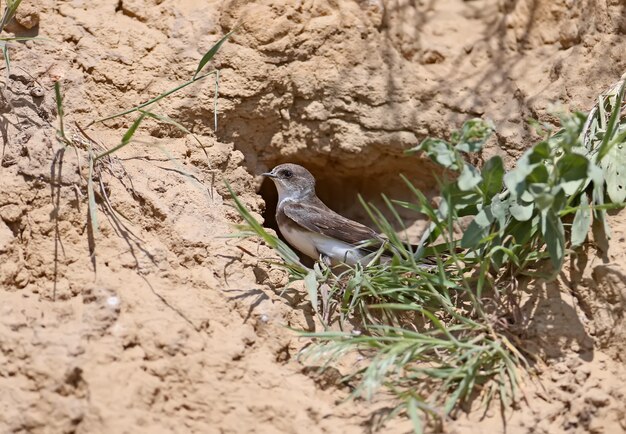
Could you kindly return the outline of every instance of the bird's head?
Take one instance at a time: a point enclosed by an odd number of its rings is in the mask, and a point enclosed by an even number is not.
[[[311,173],[303,167],[295,164],[288,163],[276,166],[271,172],[262,174],[272,179],[276,186],[279,194],[279,201],[285,199],[300,199],[315,193],[315,179]]]

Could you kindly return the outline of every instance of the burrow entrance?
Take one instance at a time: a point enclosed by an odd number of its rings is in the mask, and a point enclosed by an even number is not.
[[[306,167],[316,178],[316,191],[319,198],[329,207],[340,214],[379,231],[358,199],[359,194],[367,202],[376,206],[393,225],[395,230],[406,234],[410,242],[417,243],[428,222],[425,215],[399,206],[395,208],[401,219],[400,224],[386,205],[381,195],[383,194],[392,199],[416,203],[417,199],[399,175],[403,174],[431,200],[438,194],[437,181],[437,167],[428,160],[417,158],[403,158],[397,160],[397,164],[385,164],[375,168],[352,170],[344,168],[337,170],[333,165],[321,166],[300,161],[289,161]],[[275,214],[278,196],[273,182],[269,179],[263,179],[259,192],[266,204],[263,215],[266,227],[273,229],[280,234],[276,223]],[[286,161],[278,161],[267,166],[271,168]]]

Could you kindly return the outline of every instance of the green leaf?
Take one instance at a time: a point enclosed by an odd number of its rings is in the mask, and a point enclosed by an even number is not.
[[[455,152],[448,142],[439,139],[427,138],[420,145],[418,149],[425,152],[431,159],[444,167],[456,170],[458,169],[456,162],[457,162],[457,157]]]
[[[467,228],[462,238],[461,243],[461,248],[475,248],[480,242],[483,239],[489,234],[490,227],[494,219],[490,206],[487,206],[481,210]]]
[[[491,249],[489,253],[495,266],[499,268],[503,264],[505,257],[510,259],[516,266],[520,266],[520,261],[516,254],[511,249],[501,246],[497,246]]]
[[[536,183],[548,183],[549,173],[547,167],[544,165],[537,165],[531,171],[526,178],[526,182],[531,184]]]
[[[561,187],[557,185],[556,187],[553,187],[551,192],[554,198],[553,201],[552,208],[557,214],[561,212],[566,207],[567,203],[567,198],[565,193]]]
[[[459,188],[458,183],[451,183],[442,187],[442,200],[439,206],[439,210],[443,216],[448,216],[447,211],[449,206],[453,207],[459,217],[471,215],[472,216],[476,215],[482,206],[483,200],[482,194],[475,191],[463,191]]]
[[[501,192],[503,187],[504,167],[503,162],[501,157],[496,155],[487,161],[483,167],[481,172],[483,180],[480,187],[486,198],[490,198]]]
[[[54,84],[57,112],[59,119],[59,128],[58,133],[61,138],[65,139],[64,120],[63,98],[62,98],[59,81]]]
[[[601,143],[598,149],[598,153],[596,158],[596,162],[600,162],[609,152],[615,144],[611,139],[612,139],[619,126],[619,119],[621,111],[622,102],[624,98],[624,94],[626,89],[626,80],[624,80],[621,85],[616,95],[612,105],[613,105],[612,112],[606,127],[606,130]]]
[[[604,190],[605,181],[604,174],[602,168],[594,164],[590,164],[588,173],[590,178],[593,182],[593,189],[598,193],[602,193]],[[594,201],[597,205],[599,202]]]
[[[209,50],[202,58],[199,63],[195,73],[192,78],[195,80],[198,75],[204,67],[217,53],[221,47],[232,34],[236,31],[238,27],[235,27],[232,31],[228,33],[224,36],[214,45]]]
[[[582,191],[586,185],[584,185],[589,183],[589,179],[583,180],[578,180],[567,182],[562,182],[559,186],[567,196],[573,196],[578,190]]]
[[[142,112],[138,118],[132,124],[122,138],[121,143],[118,145],[102,153],[95,157],[95,162],[103,157],[111,154],[126,146],[131,140],[136,131],[143,120],[146,116],[146,112]]]
[[[527,243],[532,237],[537,230],[536,223],[529,219],[522,221],[512,221],[507,228],[507,234],[512,236],[514,240],[517,245],[523,245]]]
[[[511,206],[509,210],[511,214],[517,221],[521,222],[528,221],[532,216],[534,209],[534,204],[532,203],[521,202],[517,202]]]
[[[127,145],[131,140],[139,126],[147,114],[145,112],[140,114],[140,115],[135,121],[129,128],[122,138],[121,143],[123,145]]]
[[[542,141],[533,147],[528,153],[528,162],[531,164],[539,164],[543,163],[543,160],[550,158],[550,145],[547,141]]]
[[[565,244],[564,227],[559,217],[551,208],[542,213],[541,222],[541,229],[544,240],[549,254],[556,271],[560,270],[564,260]]]
[[[478,185],[481,181],[482,177],[478,170],[473,166],[469,164],[465,164],[457,181],[460,191],[467,191],[472,189]]]
[[[481,119],[472,119],[464,123],[460,132],[455,135],[453,140],[458,144],[454,147],[459,151],[467,153],[480,151],[485,143],[493,133],[494,128],[492,123]]]
[[[423,429],[421,419],[418,414],[416,402],[415,398],[412,397],[407,400],[407,411],[413,425],[414,434],[423,434]]]
[[[589,163],[588,159],[582,155],[574,153],[566,154],[557,162],[556,166],[561,179],[568,182],[583,180],[587,178]]]
[[[626,201],[626,143],[620,143],[609,151],[606,158],[602,159],[601,164],[606,182],[606,189],[610,200],[615,203],[620,203]]]
[[[500,229],[504,228],[506,224],[506,219],[508,216],[509,202],[508,200],[502,201],[498,195],[494,195],[491,205],[491,210],[493,214],[495,219],[497,219]]]
[[[519,197],[523,194],[526,189],[526,183],[525,181],[527,173],[517,168],[505,174],[503,178],[503,182],[507,189],[513,197]]]
[[[571,231],[571,243],[573,247],[582,245],[586,238],[591,226],[592,216],[591,209],[589,206],[589,200],[586,193],[582,193],[580,200],[580,205],[575,215]]]
[[[528,190],[532,196],[534,201],[535,206],[540,210],[544,210],[550,208],[553,204],[555,199],[555,195],[550,186],[544,183],[537,183],[535,184],[531,184],[528,186]]]
[[[606,251],[603,246],[608,247],[608,241],[611,237],[611,232],[607,217],[607,212],[603,209],[596,206],[600,205],[600,206],[604,205],[604,184],[600,175],[601,171],[597,166],[593,165],[590,171],[590,175],[594,181],[594,187],[592,191],[592,202],[596,207],[594,211],[593,228],[594,226],[594,237],[600,248],[604,251]]]
[[[504,175],[503,180],[506,187],[514,196],[519,197],[523,194],[526,189],[526,178],[531,173],[538,163],[531,163],[530,160],[531,155],[534,151],[534,147],[533,149],[526,151],[518,161],[515,168]]]

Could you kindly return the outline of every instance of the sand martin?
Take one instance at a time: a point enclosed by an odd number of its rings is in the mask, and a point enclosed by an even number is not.
[[[373,259],[380,247],[386,240],[369,227],[344,217],[327,207],[317,196],[315,190],[315,177],[304,167],[294,164],[281,164],[268,173],[262,174],[272,179],[276,186],[279,195],[276,213],[276,218],[280,232],[291,245],[304,254],[316,260],[320,258],[329,265],[347,264],[353,266],[357,263],[365,266]],[[384,259],[390,259],[390,252],[385,252]]]

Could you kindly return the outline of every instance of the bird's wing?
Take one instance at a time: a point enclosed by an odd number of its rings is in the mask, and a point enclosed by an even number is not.
[[[381,237],[374,231],[370,228],[359,223],[346,218],[338,214],[326,207],[319,206],[312,204],[289,202],[284,205],[283,212],[287,217],[300,226],[308,230],[355,245],[366,241],[373,240],[382,241]]]

